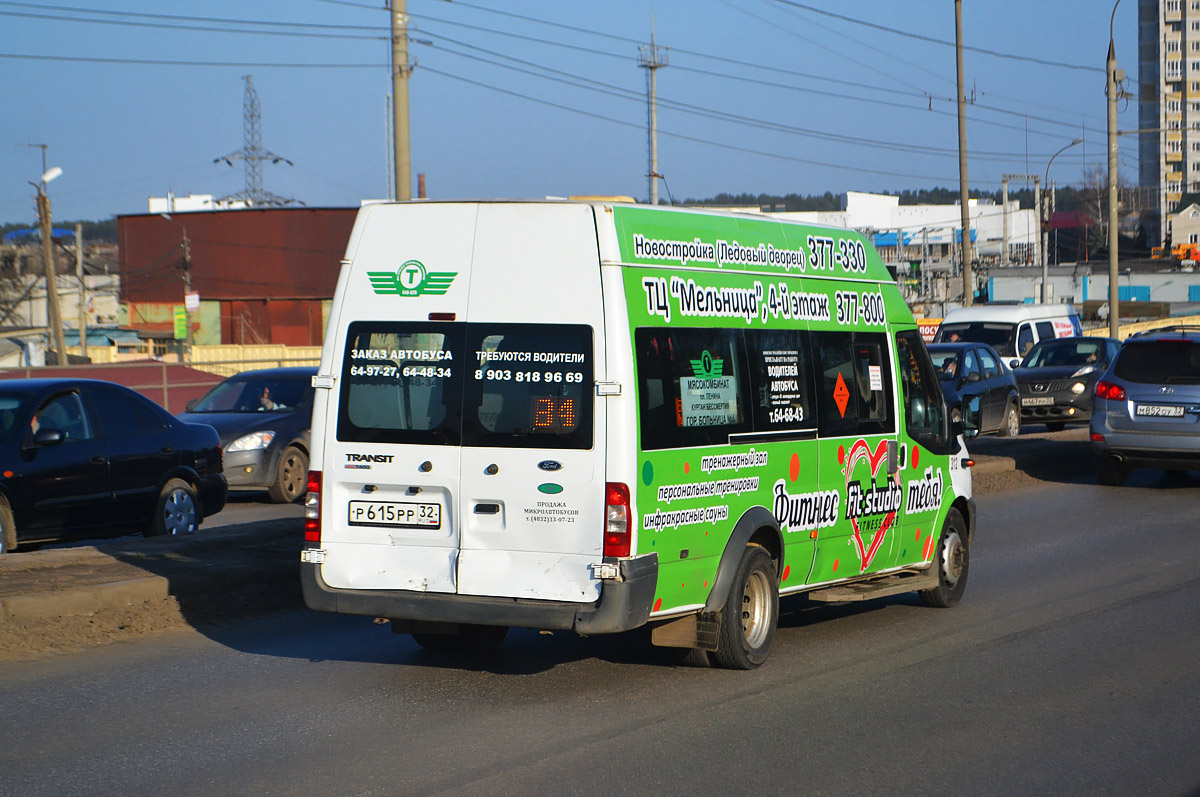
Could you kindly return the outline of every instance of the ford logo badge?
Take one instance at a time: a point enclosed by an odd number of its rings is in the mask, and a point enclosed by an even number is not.
[[[538,463],[537,467],[542,470],[551,472],[561,470],[563,466],[559,462],[551,460],[545,460]]]

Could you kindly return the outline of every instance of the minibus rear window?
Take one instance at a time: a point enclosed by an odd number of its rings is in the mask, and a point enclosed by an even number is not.
[[[593,441],[593,347],[591,327],[579,325],[485,324],[402,322],[354,322],[348,331],[342,371],[337,439],[344,441],[475,446],[590,449]]]
[[[592,445],[593,385],[593,345],[591,328],[585,325],[468,324],[466,341],[467,371],[464,390],[463,414],[464,444],[474,446],[589,449]]]
[[[354,322],[349,327],[343,364],[337,438],[344,441],[457,445],[461,439],[461,419],[462,371],[467,365],[463,350],[464,325],[443,323],[381,322]]]

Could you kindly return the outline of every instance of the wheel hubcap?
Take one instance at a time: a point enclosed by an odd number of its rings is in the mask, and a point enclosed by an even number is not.
[[[961,538],[956,531],[949,531],[942,552],[941,563],[942,577],[946,587],[953,588],[961,577],[964,569],[965,553]]]
[[[755,572],[750,575],[745,586],[741,609],[741,621],[745,641],[751,649],[758,649],[765,641],[770,629],[770,588],[765,575],[760,572]]]
[[[284,472],[283,485],[285,493],[290,497],[294,497],[298,494],[301,481],[301,475],[297,466],[298,462],[296,456],[291,456],[285,461]]]
[[[168,495],[164,508],[164,527],[166,532],[173,535],[193,531],[196,525],[196,507],[190,495],[183,489],[177,488]]]

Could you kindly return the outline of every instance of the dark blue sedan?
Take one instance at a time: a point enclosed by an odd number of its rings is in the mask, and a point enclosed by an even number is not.
[[[1014,437],[1020,432],[1021,412],[1017,383],[1013,373],[989,344],[970,342],[933,343],[927,347],[940,376],[941,385],[952,419],[961,420],[963,404],[970,398],[977,396],[980,402],[979,434],[995,433],[1003,437]]]
[[[212,427],[181,422],[150,400],[122,385],[88,379],[0,379],[0,553],[53,540],[122,534],[134,527],[149,535],[197,531],[202,519],[223,509],[227,490],[218,435]]]

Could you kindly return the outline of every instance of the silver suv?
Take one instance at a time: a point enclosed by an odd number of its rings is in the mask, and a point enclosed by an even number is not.
[[[1090,424],[1091,440],[1099,481],[1106,485],[1121,485],[1130,470],[1137,468],[1160,468],[1170,471],[1200,470],[1200,327],[1175,326],[1157,329],[1132,337],[1125,342],[1112,364],[1096,384],[1094,409]]]

